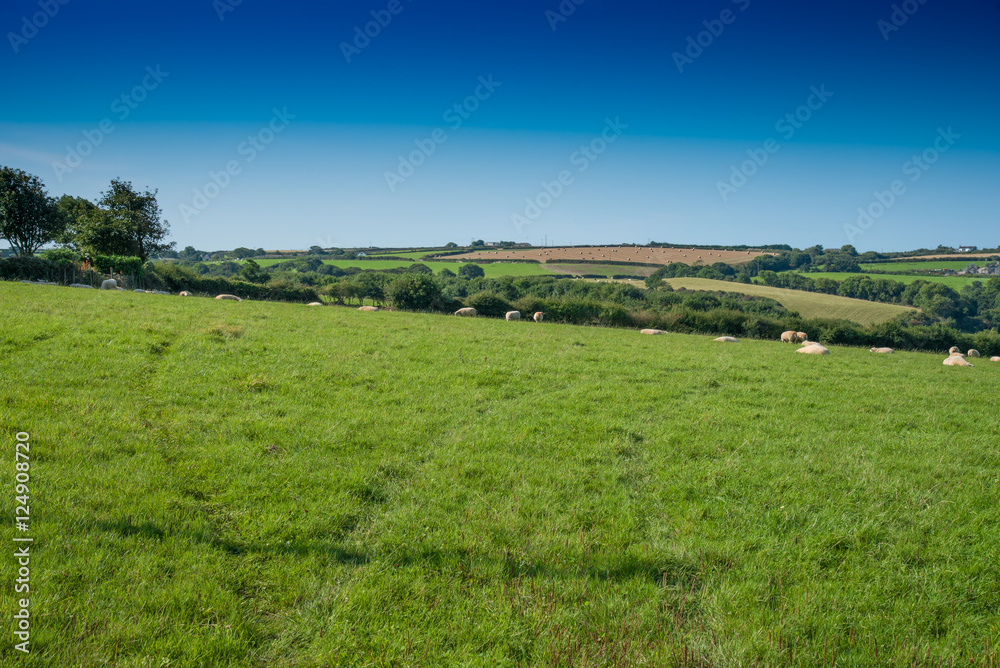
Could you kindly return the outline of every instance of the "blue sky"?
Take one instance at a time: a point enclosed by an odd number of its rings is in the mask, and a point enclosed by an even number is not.
[[[662,3],[601,0],[443,2],[435,0],[308,3],[221,0],[86,3],[80,0],[8,0],[0,10],[4,100],[0,113],[0,162],[40,175],[51,193],[97,198],[113,177],[156,189],[175,242],[200,248],[404,245],[508,239],[553,244],[664,241],[683,243],[826,245],[886,250],[965,244],[996,247],[1000,166],[1000,5],[994,0],[817,3],[728,0]]]

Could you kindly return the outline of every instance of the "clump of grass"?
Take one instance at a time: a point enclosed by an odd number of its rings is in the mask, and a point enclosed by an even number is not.
[[[217,324],[205,330],[209,338],[219,341],[223,341],[231,339],[237,339],[243,336],[244,331],[241,326]]]

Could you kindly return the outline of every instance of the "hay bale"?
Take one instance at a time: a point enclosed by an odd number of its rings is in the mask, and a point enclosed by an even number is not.
[[[736,338],[727,336],[724,336],[713,339],[713,341],[720,342],[736,343],[740,342]]]
[[[640,330],[640,334],[653,335],[657,335],[666,334],[667,332],[663,330],[655,329],[644,329]]]
[[[973,367],[974,365],[968,362],[963,356],[957,355],[952,355],[943,361],[943,365],[950,366]]]

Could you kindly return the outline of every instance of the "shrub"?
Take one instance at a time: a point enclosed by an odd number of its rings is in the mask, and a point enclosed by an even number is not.
[[[495,293],[487,291],[482,291],[468,297],[465,301],[465,305],[476,309],[477,314],[488,317],[503,317],[505,313],[513,309],[512,305],[503,297]]]
[[[470,263],[461,266],[458,271],[458,276],[470,279],[477,278],[485,277],[485,271],[479,265]]]
[[[441,292],[440,288],[432,278],[425,274],[404,274],[392,281],[386,289],[386,295],[395,307],[407,310],[427,310],[440,298]]]

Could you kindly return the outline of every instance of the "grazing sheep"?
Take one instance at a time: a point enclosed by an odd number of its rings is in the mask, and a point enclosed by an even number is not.
[[[663,330],[655,329],[642,329],[639,333],[650,335],[655,335],[666,334],[667,332]]]
[[[1000,362],[1000,357],[996,356],[992,357],[990,359],[991,362]]]
[[[796,332],[796,335],[799,342],[804,342],[808,340],[808,334],[804,332]]]
[[[100,287],[101,290],[115,290],[118,286],[116,279],[108,279],[103,281]]]
[[[967,356],[971,358],[977,358],[981,357],[979,351],[974,349],[970,349],[968,352]]]
[[[372,312],[377,311],[380,309],[378,307],[374,306],[362,306],[358,308],[359,311]]]
[[[308,303],[307,306],[320,306],[324,305],[320,302],[310,302],[312,303]]]
[[[943,364],[947,366],[952,366],[973,367],[974,365],[968,362],[963,356],[957,355],[952,355],[943,361]]]
[[[869,352],[884,354],[893,354],[895,349],[889,348],[884,347],[880,348],[872,347]]]
[[[797,353],[820,355],[828,355],[829,351],[827,348],[817,343],[812,343],[812,344],[801,348],[795,351]]]
[[[230,300],[239,302],[243,300],[235,295],[228,294],[222,294],[215,297],[216,300]]]
[[[192,296],[190,292],[186,291],[181,291],[179,294],[179,296],[183,297]]]
[[[534,322],[539,323],[543,321],[544,317],[544,313],[542,312],[535,312],[533,316],[533,318]]]
[[[516,321],[520,320],[521,316],[520,311],[510,311],[505,314],[505,321]]]
[[[468,317],[474,317],[478,314],[475,308],[467,307],[457,310],[454,314],[455,316]]]
[[[788,343],[794,343],[798,342],[798,333],[794,331],[786,331],[781,334],[781,342]]]
[[[739,342],[737,338],[726,336],[716,338],[712,341],[721,342],[737,343]]]

